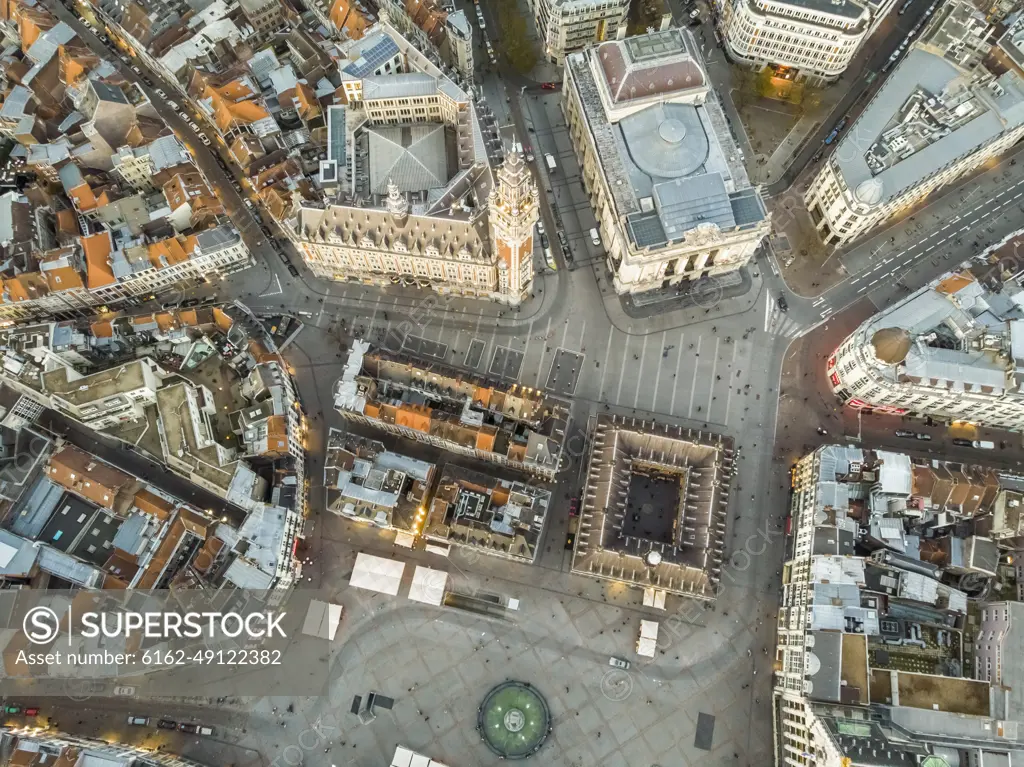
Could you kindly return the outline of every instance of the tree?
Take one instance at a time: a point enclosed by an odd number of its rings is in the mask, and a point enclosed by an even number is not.
[[[518,73],[525,74],[532,70],[536,62],[536,53],[528,37],[525,18],[515,10],[515,3],[506,2],[499,4],[499,25],[501,32],[501,38],[500,47],[502,52]]]

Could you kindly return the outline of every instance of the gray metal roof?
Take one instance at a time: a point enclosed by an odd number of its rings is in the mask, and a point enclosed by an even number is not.
[[[655,205],[661,217],[666,236],[671,240],[679,239],[689,230],[699,225],[713,223],[724,229],[732,229],[736,223],[723,177],[719,172],[661,183],[654,186]]]
[[[329,106],[327,112],[328,141],[327,152],[328,160],[333,161],[344,167],[347,161],[346,148],[346,107],[341,105]]]
[[[686,104],[658,104],[622,119],[619,124],[630,159],[642,171],[653,178],[678,178],[691,175],[699,170],[708,159],[710,146],[708,137],[701,123],[697,107]]]
[[[667,241],[664,228],[657,213],[653,212],[642,214],[632,214],[627,217],[627,225],[633,242],[640,248],[663,244]]]
[[[209,253],[235,244],[241,240],[238,231],[230,226],[223,225],[214,228],[205,230],[197,234],[197,243],[201,251],[205,253]]]
[[[69,163],[58,169],[58,174],[65,192],[69,191],[84,183],[85,179],[78,166],[73,163]]]
[[[26,53],[26,57],[36,64],[50,60],[61,45],[65,45],[76,37],[76,32],[67,24],[62,21],[42,34],[35,40]]]
[[[843,633],[839,631],[818,631],[810,632],[814,639],[814,645],[806,651],[817,660],[817,664],[809,663],[805,672],[813,687],[810,696],[815,699],[836,702],[840,701],[840,680]]]
[[[773,2],[819,13],[835,15],[849,19],[857,19],[863,16],[867,21],[867,11],[864,5],[852,0],[771,0]],[[806,23],[813,23],[806,20],[800,20]],[[763,9],[758,10],[763,14]]]
[[[867,148],[875,144],[906,101],[920,88],[931,94],[940,94],[962,73],[943,57],[913,47],[887,79],[864,111],[849,128],[833,155],[848,187],[853,191],[866,181],[874,178],[883,185],[879,205],[898,196],[903,190],[917,185],[957,158],[970,153],[1024,122],[1024,84],[1013,70],[997,79],[1005,94],[998,98],[985,88],[974,86],[981,104],[988,102],[990,108],[934,142],[876,175],[872,174],[865,158]]]
[[[417,72],[369,76],[363,78],[363,101],[386,99],[390,99],[432,95],[438,91],[438,81],[435,77]]]
[[[32,95],[30,91],[23,86],[16,84],[0,107],[0,117],[9,120],[18,119],[24,115],[28,102]]]
[[[359,52],[359,56],[353,61],[342,68],[342,72],[356,78],[362,78],[372,74],[375,70],[394,57],[399,54],[399,49],[393,39],[385,34],[380,34],[381,39],[366,49]]]
[[[388,182],[392,181],[403,192],[423,190],[445,186],[448,176],[444,124],[416,124],[409,126],[378,126],[369,128],[370,183],[373,193],[382,194],[387,191]]]
[[[121,89],[96,80],[91,80],[90,82],[98,97],[102,101],[107,101],[116,103],[127,104],[129,103],[127,98]]]
[[[766,218],[767,213],[763,202],[755,189],[751,188],[734,193],[729,196],[735,220],[737,226],[743,226],[759,222]]]

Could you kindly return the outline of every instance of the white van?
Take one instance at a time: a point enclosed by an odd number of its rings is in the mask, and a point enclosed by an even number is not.
[[[602,243],[600,237],[599,232],[597,228],[590,228],[589,232],[593,245],[600,247]]]

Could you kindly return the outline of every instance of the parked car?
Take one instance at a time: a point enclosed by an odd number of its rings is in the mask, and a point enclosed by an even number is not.
[[[784,295],[779,295],[777,299],[777,304],[780,310],[780,311],[784,313],[788,311],[788,303]]]
[[[172,109],[177,111],[179,108],[178,104],[172,100],[168,99],[167,103]]]
[[[157,726],[159,729],[172,730],[177,730],[178,725],[175,721],[167,719],[162,719],[158,721]]]
[[[965,447],[973,447],[973,441],[961,438],[952,438],[952,444],[956,446]]]
[[[895,436],[902,438],[915,438],[916,434],[912,430],[898,429],[895,432]]]
[[[700,9],[696,8],[690,12],[689,17],[690,21],[698,20],[700,17]]]
[[[933,438],[931,434],[925,433],[916,433],[915,438],[922,441],[931,441]]]
[[[199,133],[198,136],[200,140],[204,145],[208,146],[212,145],[210,140],[204,133]]]
[[[132,64],[131,69],[135,74],[139,75],[143,74],[142,73],[138,66],[133,65]]]
[[[166,100],[167,96],[165,92],[161,89],[157,87],[154,91],[158,96]]]
[[[609,660],[609,665],[616,668],[627,670],[630,668],[630,663],[629,661],[612,656]]]
[[[40,711],[39,707],[29,707],[24,710],[24,715],[27,717],[31,717],[38,716]]]
[[[206,736],[210,736],[214,735],[215,731],[213,727],[205,726],[200,725],[198,729],[198,734]]]
[[[566,541],[564,546],[565,550],[570,550],[570,551],[574,549],[575,539],[576,537],[574,533],[568,533],[566,539]]]
[[[288,269],[289,273],[294,277],[299,277],[299,271],[293,264],[289,264]]]
[[[116,696],[135,696],[136,688],[132,686],[115,686],[113,693]],[[174,306],[178,305],[175,302],[173,305]]]
[[[580,496],[575,496],[570,499],[569,512],[569,517],[575,517],[579,515],[580,503]]]
[[[549,246],[549,242],[548,238],[546,234],[541,234],[540,236],[542,249],[548,250]]]
[[[537,232],[541,235],[545,235],[545,229],[543,221],[539,219],[537,223]]]
[[[196,734],[198,730],[198,725],[186,723],[178,724],[178,731],[189,734]]]
[[[134,726],[148,726],[150,722],[150,717],[129,715],[127,718],[127,724]]]
[[[18,715],[22,713],[21,707],[17,706],[6,706],[4,709],[4,713],[8,715]]]
[[[554,82],[545,82],[541,84],[541,88],[545,90],[554,90],[557,88],[557,84]]]
[[[602,245],[598,229],[594,228],[590,228],[589,232],[593,245],[600,247]]]

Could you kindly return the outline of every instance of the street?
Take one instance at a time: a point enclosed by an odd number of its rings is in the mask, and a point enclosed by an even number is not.
[[[539,685],[557,721],[542,762],[551,765],[764,765],[771,759],[770,664],[760,649],[772,645],[791,464],[801,453],[827,439],[860,439],[863,445],[968,461],[980,459],[977,451],[950,447],[946,430],[914,424],[934,440],[911,443],[893,436],[899,420],[840,412],[824,384],[824,357],[858,321],[977,252],[976,239],[998,240],[1019,227],[1024,169],[1008,161],[949,191],[830,262],[846,277],[820,296],[805,299],[789,291],[767,247],[750,266],[750,289],[740,297],[713,296],[697,305],[628,312],[609,284],[603,251],[585,233],[596,224],[560,109],[560,91],[540,89],[540,80],[490,70],[480,84],[508,147],[514,138],[531,147],[547,235],[564,232],[573,256],[571,265],[555,250],[558,269],[538,272],[533,297],[517,310],[415,291],[319,281],[287,250],[300,275],[293,278],[235,189],[235,181],[178,115],[147,87],[160,114],[188,147],[256,257],[257,266],[181,295],[181,299],[212,294],[245,302],[256,314],[309,313],[302,333],[284,350],[309,419],[310,528],[303,553],[308,586],[334,589],[346,613],[332,652],[333,672],[323,698],[173,702],[89,699],[87,718],[61,700],[41,712],[70,730],[141,738],[211,764],[270,764],[290,747],[299,749],[301,764],[377,767],[402,743],[454,764],[491,763],[472,729],[477,705],[489,686],[512,675]],[[449,560],[420,549],[397,549],[390,533],[329,514],[324,509],[323,462],[328,430],[346,426],[333,407],[333,392],[352,336],[368,338],[393,350],[438,349],[452,368],[572,396],[571,462],[551,489],[555,501],[535,565],[527,566],[456,549]],[[605,411],[728,433],[742,451],[728,534],[729,561],[718,602],[711,610],[674,598],[665,614],[642,607],[638,592],[569,574],[567,498],[578,491],[586,457],[579,448],[588,417]],[[358,550],[408,561],[404,595],[413,563],[445,569],[458,589],[521,599],[520,611],[503,622],[347,587]],[[625,688],[608,680],[608,656],[630,654],[640,616],[675,626],[656,659],[635,662]],[[218,725],[218,737],[207,742],[154,732],[127,732],[124,715],[144,709],[151,716],[191,717]],[[351,699],[372,690],[394,697],[397,706],[367,724],[349,712]],[[90,448],[134,473],[153,471],[137,454],[91,443]],[[237,514],[163,474],[168,491],[224,514]],[[1021,465],[1020,439],[982,458],[1005,469]],[[110,53],[63,5],[48,5],[98,52]],[[695,726],[701,713],[716,718],[712,750],[695,747]],[[303,747],[298,733],[335,728],[312,748]],[[886,34],[898,40],[917,18],[908,13]],[[798,171],[818,147],[813,136],[792,166]],[[484,4],[491,36],[497,28],[496,5]],[[857,100],[863,88],[850,87],[837,114]],[[887,60],[889,50],[880,45],[870,59],[873,68]],[[542,167],[545,152],[557,158],[557,172]],[[728,76],[720,51],[710,70]],[[737,115],[725,97],[730,119],[742,134]],[[86,436],[61,422],[76,440]]]

